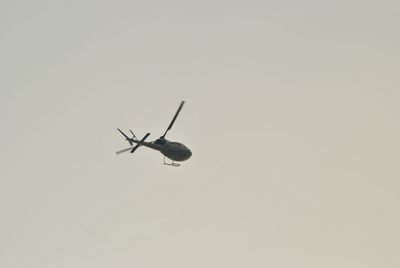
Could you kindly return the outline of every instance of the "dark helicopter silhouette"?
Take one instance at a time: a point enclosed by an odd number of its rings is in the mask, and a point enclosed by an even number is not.
[[[139,141],[134,134],[131,129],[132,138],[130,138],[122,131],[118,128],[117,130],[122,134],[132,147],[116,152],[118,154],[129,151],[132,153],[135,152],[138,147],[143,146],[156,150],[160,152],[164,155],[164,165],[170,165],[178,168],[181,165],[174,162],[177,161],[184,161],[189,159],[192,155],[191,150],[181,143],[169,141],[165,137],[167,133],[172,127],[185,102],[182,101],[179,107],[167,129],[163,135],[155,141],[149,142],[145,141],[150,134],[149,132]],[[165,162],[166,157],[173,161],[170,163]],[[137,144],[134,146],[132,145]]]

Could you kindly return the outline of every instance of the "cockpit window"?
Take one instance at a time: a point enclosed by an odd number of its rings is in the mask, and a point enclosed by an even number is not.
[[[154,143],[160,145],[164,145],[166,143],[165,140],[161,139],[157,139]]]

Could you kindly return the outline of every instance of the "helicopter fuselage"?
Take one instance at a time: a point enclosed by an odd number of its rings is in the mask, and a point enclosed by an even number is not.
[[[162,147],[160,150],[161,153],[170,159],[176,161],[184,161],[190,158],[192,154],[191,150],[181,143],[175,142],[167,142],[166,144],[162,145]]]
[[[153,142],[132,141],[143,146],[151,148],[159,151],[165,156],[170,159],[174,161],[184,161],[189,159],[192,155],[192,154],[191,150],[184,145],[182,143],[169,141],[165,139],[159,139]]]
[[[117,129],[124,137],[129,143],[132,147],[121,150],[115,153],[118,154],[129,151],[132,153],[136,151],[136,149],[142,146],[148,147],[161,152],[164,156],[164,160],[164,164],[177,167],[181,165],[174,163],[174,161],[184,161],[188,159],[192,156],[191,150],[181,143],[169,141],[165,137],[168,132],[172,127],[180,112],[185,102],[182,101],[172,120],[164,133],[161,137],[156,140],[151,142],[147,142],[146,140],[150,133],[148,133],[139,141],[134,134],[131,129],[132,138],[128,137],[125,133],[118,128]],[[166,158],[172,159],[172,163],[168,163],[165,161]],[[133,146],[134,142],[137,145]]]

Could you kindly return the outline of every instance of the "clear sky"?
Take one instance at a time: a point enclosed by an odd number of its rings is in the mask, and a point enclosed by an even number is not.
[[[400,132],[400,1],[208,1],[70,1],[62,0],[12,1],[2,0],[0,4],[0,118],[1,125],[0,154],[0,267],[9,268],[165,267],[178,268],[198,267],[261,268],[400,268],[400,172],[399,168]],[[153,140],[164,132],[182,99],[187,102],[167,138],[185,143],[193,152],[193,157],[179,168],[163,166],[161,153],[140,147],[135,154],[114,155],[128,145],[116,130],[132,128],[139,137],[150,131]]]

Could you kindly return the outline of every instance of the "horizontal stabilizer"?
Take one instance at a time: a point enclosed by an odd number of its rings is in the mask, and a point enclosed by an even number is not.
[[[137,148],[141,146],[140,142],[141,143],[144,142],[150,134],[151,133],[147,133],[140,141],[132,139],[129,140],[133,142],[133,143],[137,143],[134,147],[130,147],[116,152],[117,155],[124,152],[131,151],[132,154]]]
[[[139,143],[137,144],[136,145],[136,146],[132,148],[131,153],[135,152],[137,148],[141,146]],[[141,142],[145,141],[150,134],[151,133],[147,133],[140,141]]]

